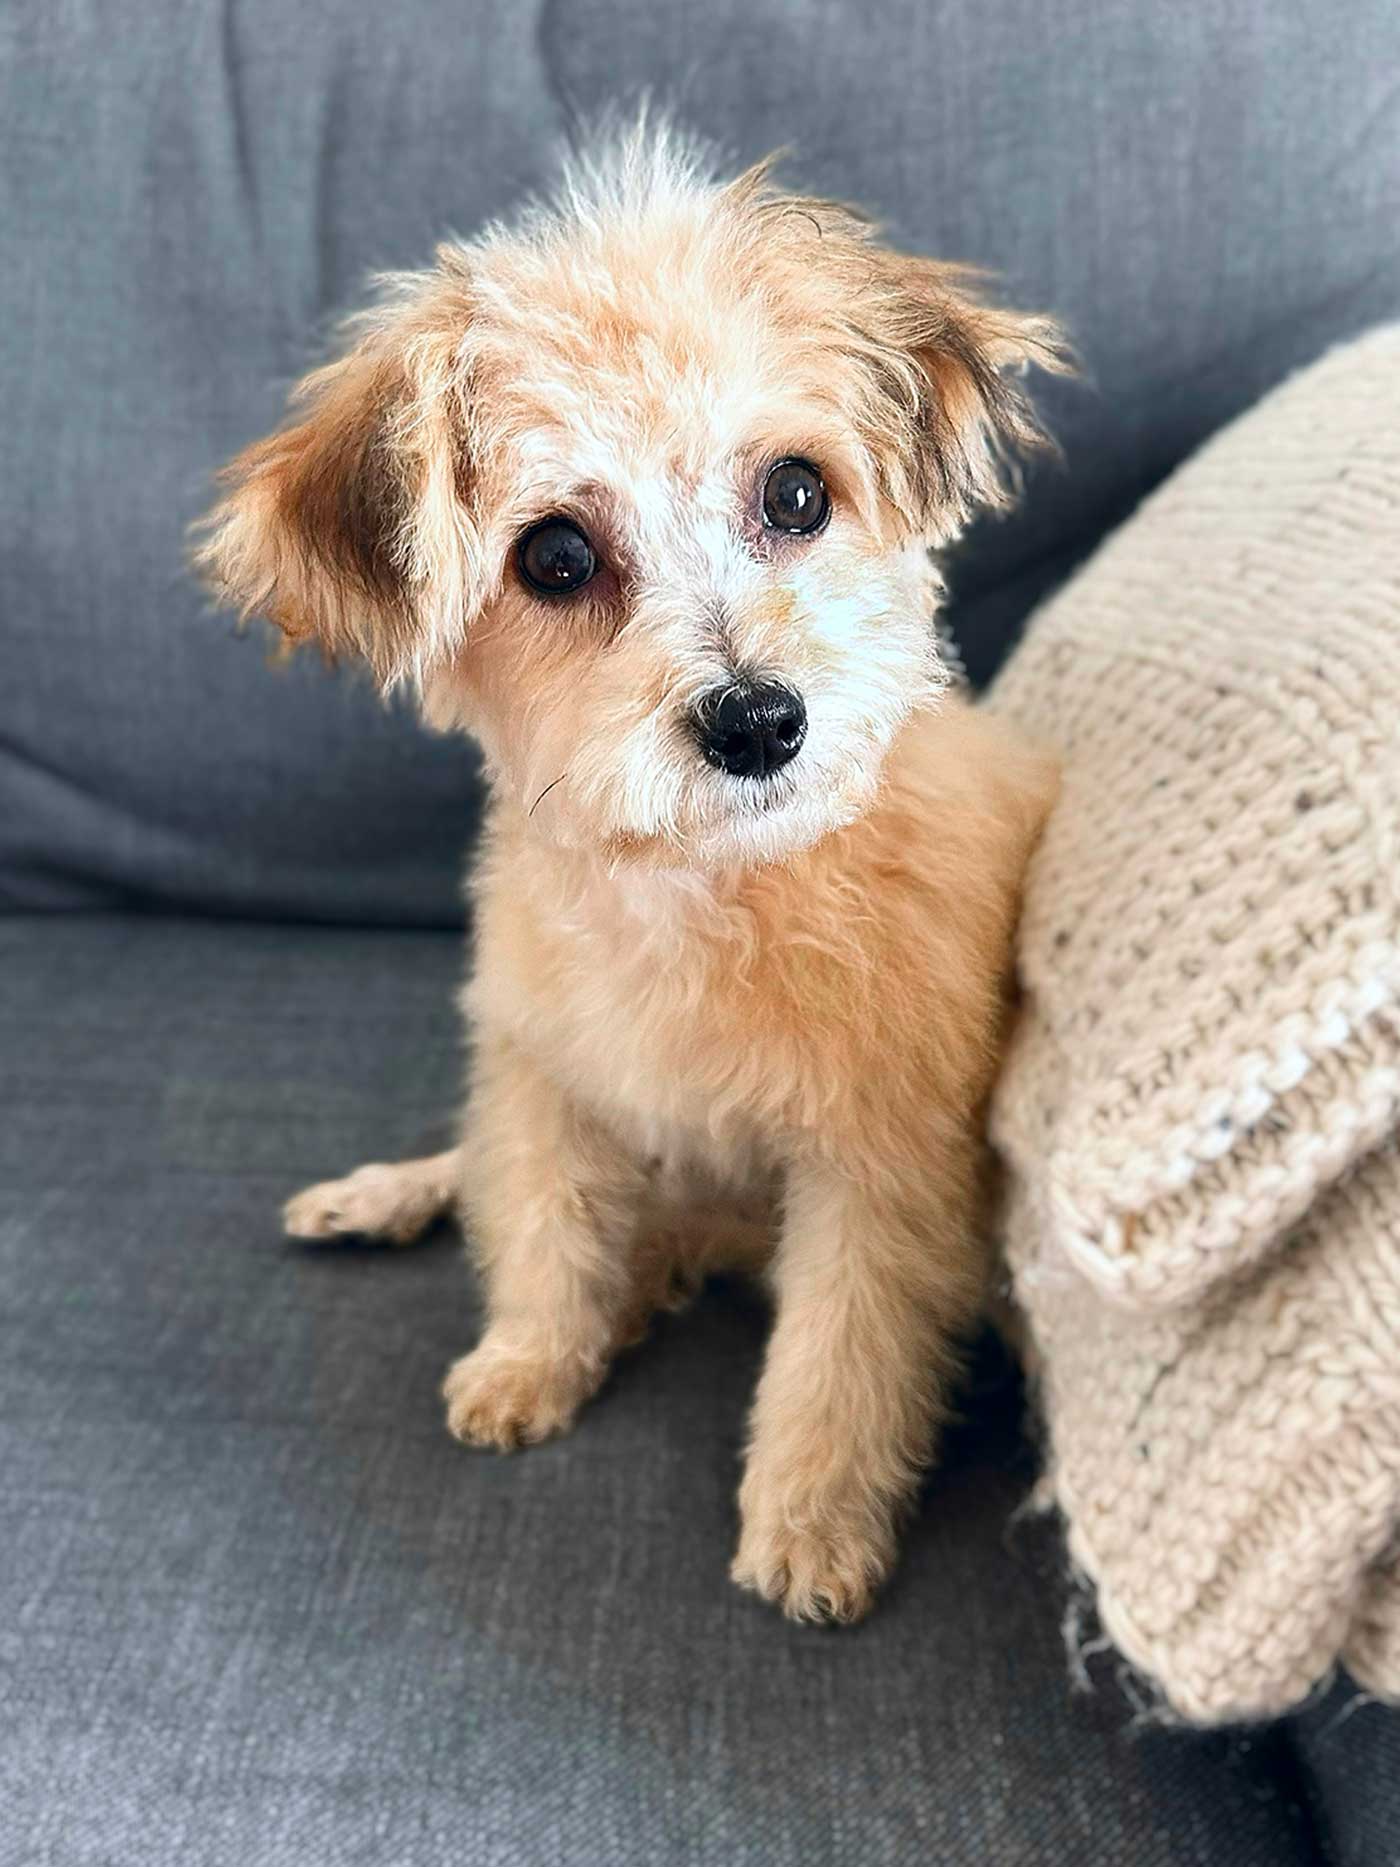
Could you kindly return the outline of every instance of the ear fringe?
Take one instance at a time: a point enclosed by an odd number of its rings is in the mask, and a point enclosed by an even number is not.
[[[193,565],[220,599],[236,607],[242,618],[266,614],[292,643],[314,641],[329,659],[354,656],[368,662],[385,689],[420,676],[425,666],[461,642],[479,575],[480,541],[468,512],[466,374],[461,341],[466,322],[464,257],[437,274],[398,275],[382,282],[381,301],[342,326],[347,353],[308,374],[292,393],[290,422],[236,457],[219,477],[228,490],[194,532]]]
[[[1004,309],[984,297],[989,276],[980,268],[901,254],[879,244],[880,226],[843,202],[785,193],[774,186],[772,157],[748,170],[720,192],[743,229],[747,228],[755,264],[784,265],[784,295],[794,297],[807,332],[859,366],[855,374],[864,391],[842,411],[867,438],[886,498],[938,542],[953,536],[977,507],[1003,507],[1013,502],[1018,457],[1053,447],[1019,378],[1032,366],[1053,374],[1073,373],[1074,361],[1064,334],[1051,316]]]
[[[1004,509],[1015,501],[1019,462],[1029,454],[1055,450],[1023,383],[1032,366],[1056,375],[1069,373],[1073,366],[1067,342],[1054,320],[1043,314],[1017,312],[987,303],[970,292],[966,272],[953,285],[947,268],[928,262],[911,262],[907,287],[915,306],[906,338],[918,373],[917,393],[911,409],[915,441],[910,454],[915,502],[961,526],[976,508]]]

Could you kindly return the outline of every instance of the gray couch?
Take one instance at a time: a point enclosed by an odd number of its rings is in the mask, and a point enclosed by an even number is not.
[[[753,1295],[721,1286],[628,1357],[573,1437],[510,1461],[466,1454],[442,1430],[436,1382],[474,1332],[474,1288],[448,1233],[412,1252],[296,1250],[278,1238],[276,1207],[300,1183],[441,1140],[458,1090],[459,865],[481,798],[475,758],[308,660],[275,672],[263,642],[206,613],[183,568],[182,540],[219,460],[270,424],[331,310],[354,299],[367,270],[421,261],[444,229],[469,230],[548,174],[552,144],[579,117],[650,86],[743,157],[791,142],[807,182],[880,208],[906,243],[996,266],[1014,297],[1059,311],[1080,340],[1088,381],[1043,392],[1065,459],[1034,471],[1020,515],[976,530],[954,563],[953,622],[975,677],[996,666],[1032,603],[1185,453],[1287,371],[1400,305],[1400,19],[1391,0],[1267,7],[1242,0],[883,0],[544,0],[141,0],[11,0],[0,17],[0,1000],[0,1867],[411,1867],[943,1863],[1383,1863],[1400,1850],[1400,1721],[1347,1687],[1274,1729],[1198,1736],[1137,1725],[1132,1684],[1102,1655],[1090,1694],[1072,1694],[1059,1629],[1067,1598],[1054,1528],[1012,1521],[1035,1470],[1015,1377],[987,1346],[891,1587],[870,1623],[839,1635],[791,1628],[726,1583],[738,1445],[765,1324]]]

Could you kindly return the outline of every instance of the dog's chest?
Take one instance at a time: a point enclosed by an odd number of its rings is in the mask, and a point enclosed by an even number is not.
[[[762,1114],[755,1105],[778,1090],[776,1059],[770,1058],[765,1096],[756,1083],[739,1088],[752,1045],[753,991],[708,943],[683,926],[668,937],[654,929],[636,930],[630,940],[623,935],[586,938],[564,956],[555,1040],[561,1065],[572,1073],[577,1091],[589,1100],[605,1103],[632,1123],[655,1129],[699,1130],[747,1127]]]
[[[507,1023],[565,1088],[636,1136],[648,1153],[668,1154],[676,1143],[726,1159],[747,1157],[788,1123],[809,1067],[800,989],[742,903],[720,901],[648,878],[635,900],[623,894],[569,913],[524,916],[525,903],[487,921],[471,998],[476,1015]]]

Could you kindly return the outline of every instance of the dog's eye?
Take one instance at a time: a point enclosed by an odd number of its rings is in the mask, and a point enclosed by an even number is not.
[[[798,458],[787,458],[776,463],[769,471],[764,485],[763,500],[764,523],[769,528],[787,533],[804,534],[816,531],[825,523],[830,511],[829,499],[819,470],[811,462]]]
[[[523,577],[532,589],[543,595],[563,595],[577,591],[590,581],[597,569],[597,561],[592,545],[583,531],[571,521],[561,517],[550,517],[538,523],[523,535],[517,547],[518,564]]]

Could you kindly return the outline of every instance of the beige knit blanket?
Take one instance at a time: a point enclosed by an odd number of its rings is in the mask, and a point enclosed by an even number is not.
[[[1027,1322],[1049,1450],[1045,1492],[1064,1514],[1073,1560],[1095,1587],[1103,1628],[1181,1716],[1204,1721],[1279,1714],[1342,1663],[1376,1694],[1400,1697],[1400,605],[1400,326],[1342,348],[1270,396],[1175,475],[1036,619],[991,702],[1063,752],[1066,784],[1031,874],[1020,956],[1027,1008],[994,1105],[993,1133],[1009,1169],[1006,1256]]]

